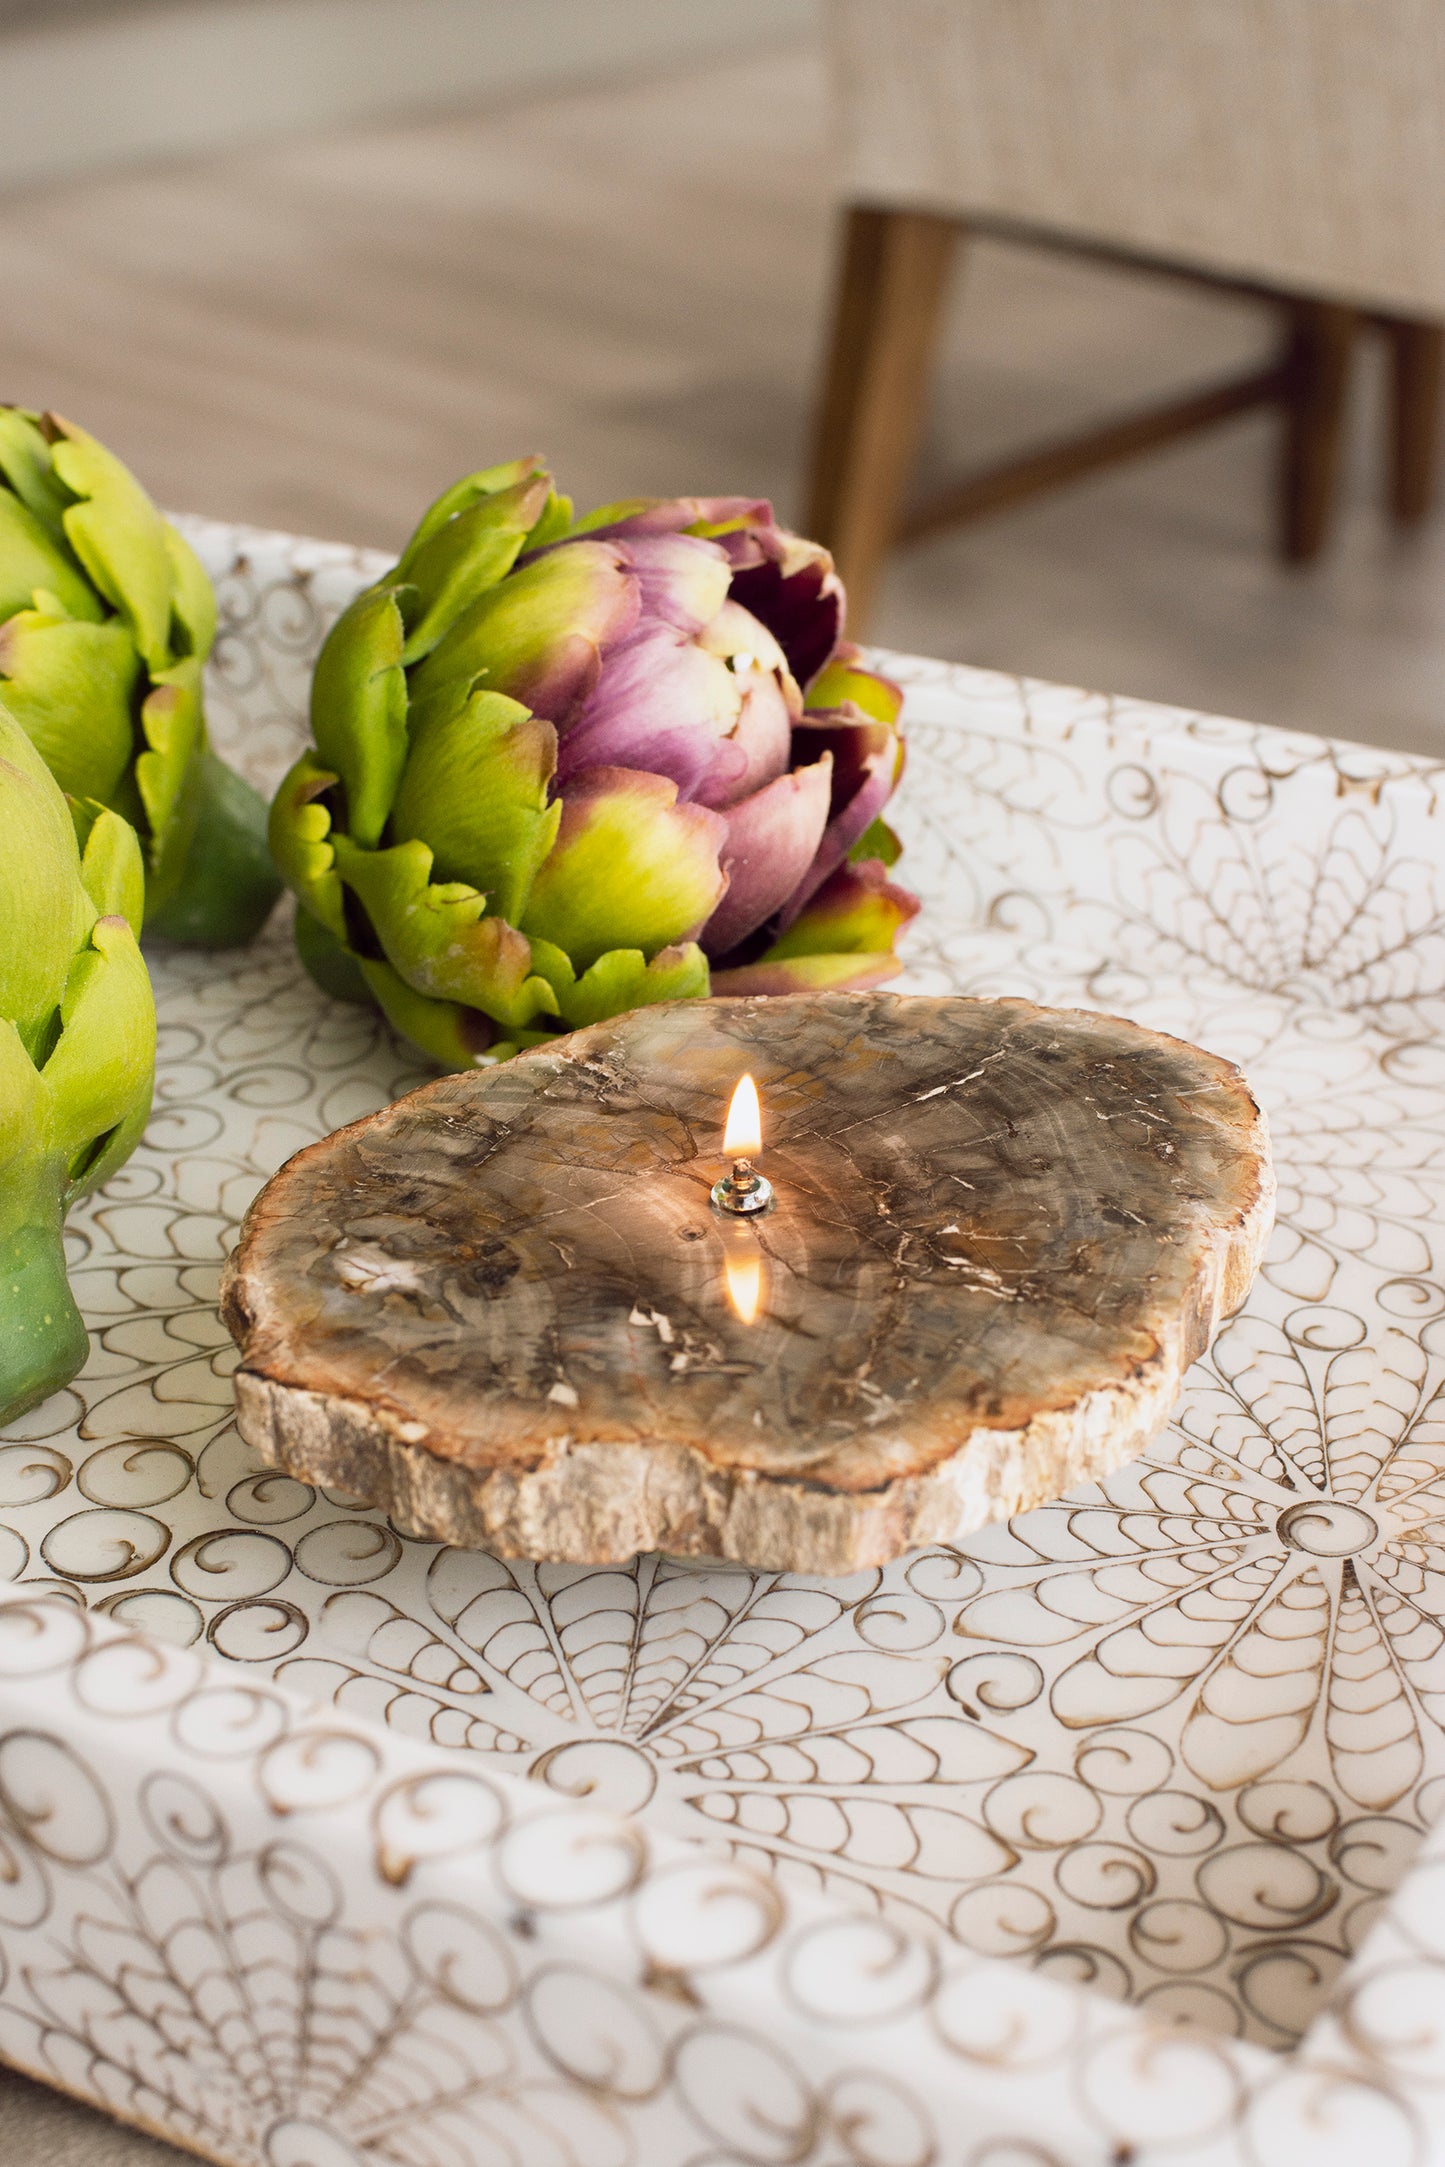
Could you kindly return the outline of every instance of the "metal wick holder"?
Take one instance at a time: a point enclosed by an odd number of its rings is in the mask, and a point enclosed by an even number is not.
[[[746,1217],[759,1215],[769,1210],[774,1202],[773,1185],[756,1171],[749,1159],[739,1158],[734,1161],[730,1172],[713,1185],[710,1195],[714,1208],[731,1216]]]

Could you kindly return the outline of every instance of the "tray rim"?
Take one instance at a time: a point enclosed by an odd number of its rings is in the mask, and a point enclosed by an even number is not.
[[[1343,2085],[1366,2120],[1353,2123],[1349,2141],[1377,2140],[1383,2162],[1445,2152],[1445,2099],[1435,2067],[1414,2054],[1387,1982],[1404,1964],[1445,1995],[1445,1906],[1441,1894],[1445,1815],[1442,1809],[1330,1999],[1295,2047],[1273,2052],[1246,2041],[1178,2033],[1133,2005],[1112,2003],[1084,1987],[1042,1979],[1016,1960],[934,1949],[928,1937],[902,1926],[889,1930],[927,1950],[939,1981],[965,1976],[1029,2012],[1048,2031],[1066,1998],[1074,2038],[1106,2042],[1132,2067],[1199,2053],[1228,2073],[1234,2103],[1225,2126],[1175,2139],[1159,2128],[1128,2141],[1139,2158],[1161,2144],[1176,2158],[1247,2164],[1288,2160],[1268,2136],[1272,2102],[1305,2085],[1321,2100]],[[1302,764],[1328,763],[1345,787],[1370,789],[1390,779],[1416,779],[1435,796],[1445,765],[1428,757],[1276,730],[1143,701],[1100,696],[1095,710],[1121,742],[1194,739],[1204,760],[1247,747],[1283,773]],[[465,1750],[404,1738],[367,1716],[346,1716],[268,1678],[263,1690],[289,1706],[295,1724],[320,1737],[363,1732],[377,1760],[377,1775],[358,1812],[372,1817],[388,1785],[422,1774],[475,1774]],[[613,1840],[621,1819],[644,1858],[715,1858],[707,1842],[651,1826],[649,1810],[621,1817],[561,1804],[539,1784],[489,1762],[484,1779],[506,1799],[513,1822],[593,1814],[597,1840]],[[218,522],[187,518],[183,523],[215,571],[247,554],[279,551],[362,585],[390,560],[380,554]],[[64,1671],[69,1688],[88,1651],[126,1650],[143,1657],[161,1679],[194,1662],[219,1679],[234,1679],[240,1667],[208,1649],[186,1657],[162,1641],[87,1611],[80,1650]],[[870,659],[899,675],[915,709],[935,682],[971,688],[983,697],[1018,687],[1019,679],[874,648]],[[1060,2136],[1056,2107],[1044,2114],[1048,2086],[1021,2076],[1011,2083],[1009,2117],[1016,2140],[1051,2145]],[[78,1616],[64,1600],[18,1590],[0,1595],[0,1635],[20,1612],[38,1612],[43,1633]],[[758,1878],[786,1919],[843,1921],[857,1917],[830,1896],[809,1900]],[[956,2065],[949,2084],[924,2094],[945,2131],[968,2090]],[[495,1890],[480,1871],[490,1847],[481,1841],[467,1853],[479,1903],[494,1904]],[[117,1721],[110,1749],[124,1767],[126,1737],[135,1745],[149,1734]],[[1380,2023],[1360,2017],[1382,1980],[1385,2006]],[[0,1666],[0,1705],[26,1699]],[[1399,2143],[1401,2111],[1414,2134],[1409,2153]],[[172,2142],[194,2144],[163,2125],[149,2124]],[[43,2067],[21,2061],[16,2065],[51,2083]],[[1056,688],[1027,679],[1045,697]]]

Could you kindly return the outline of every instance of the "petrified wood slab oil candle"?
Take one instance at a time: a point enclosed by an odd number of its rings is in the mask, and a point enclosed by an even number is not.
[[[223,1310],[243,1353],[236,1392],[242,1433],[274,1465],[375,1501],[410,1529],[451,1542],[542,1558],[600,1562],[655,1548],[809,1572],[843,1573],[1036,1504],[1130,1459],[1165,1421],[1185,1368],[1246,1294],[1271,1222],[1273,1191],[1263,1120],[1238,1070],[1190,1046],[1116,1019],[1031,1003],[873,994],[685,1002],[645,1008],[493,1069],[441,1079],[296,1155],[253,1204],[227,1278]],[[745,1070],[760,1088],[776,1206],[757,1225],[723,1226],[712,1204],[728,1097]],[[749,1242],[756,1315],[728,1295],[729,1243]]]

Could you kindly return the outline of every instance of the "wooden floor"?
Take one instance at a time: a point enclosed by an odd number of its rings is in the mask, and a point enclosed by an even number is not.
[[[0,209],[0,393],[64,409],[110,438],[169,504],[379,543],[399,543],[421,505],[460,470],[521,450],[545,450],[582,501],[642,490],[760,490],[795,510],[831,244],[823,80],[815,55],[797,49],[740,65],[529,105],[391,125],[7,199]],[[898,558],[883,599],[877,635],[915,649],[1310,728],[1445,751],[1445,524],[1400,544],[1376,512],[1370,384],[1364,383],[1341,542],[1320,569],[1286,572],[1268,556],[1269,420],[1256,419]],[[980,246],[960,277],[932,447],[938,471],[1246,359],[1268,336],[1253,310],[1138,278]]]
[[[0,395],[62,410],[107,437],[169,505],[379,544],[398,544],[429,497],[466,468],[540,448],[583,503],[640,491],[763,491],[794,512],[832,241],[823,82],[816,55],[799,50],[728,68],[519,107],[407,122],[11,198],[0,204]],[[1286,573],[1268,555],[1269,424],[1256,420],[898,558],[882,601],[878,637],[939,655],[1445,754],[1445,522],[1402,545],[1389,537],[1374,505],[1371,385],[1362,384],[1341,543],[1318,570]],[[959,282],[931,450],[936,461],[973,459],[1249,357],[1268,335],[1251,310],[1118,274],[980,246]],[[0,2157],[72,2167],[131,2167],[178,2157],[16,2081],[0,2079]]]

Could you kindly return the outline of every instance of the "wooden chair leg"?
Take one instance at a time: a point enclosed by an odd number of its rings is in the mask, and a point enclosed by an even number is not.
[[[1436,490],[1442,385],[1445,381],[1445,328],[1438,323],[1401,319],[1381,319],[1389,357],[1389,509],[1396,523],[1409,526],[1423,519],[1432,507]]]
[[[955,220],[919,212],[853,206],[847,213],[831,341],[816,426],[806,530],[832,550],[847,589],[849,631],[858,637],[867,618],[882,567],[895,535],[921,426],[948,273],[959,229]]]
[[[1290,326],[1285,353],[1284,426],[1280,486],[1280,550],[1287,562],[1304,563],[1313,560],[1325,545],[1334,511],[1352,348],[1359,321],[1358,311],[1342,304],[1299,299],[1288,304]]]

